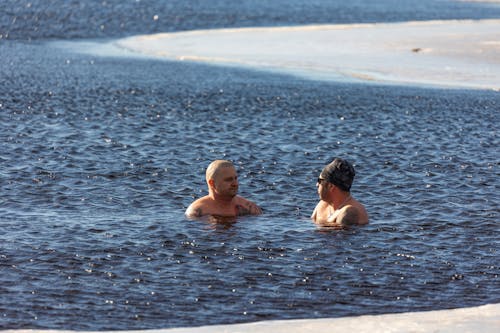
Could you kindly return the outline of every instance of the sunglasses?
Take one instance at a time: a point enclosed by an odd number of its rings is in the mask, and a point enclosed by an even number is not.
[[[323,181],[326,181],[326,179],[319,177],[318,176],[317,182],[318,184],[322,184]]]

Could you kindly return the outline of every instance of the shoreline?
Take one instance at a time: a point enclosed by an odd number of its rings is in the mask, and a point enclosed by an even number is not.
[[[320,25],[203,30],[134,36],[113,41],[105,47],[114,47],[131,56],[149,57],[168,60],[201,62],[215,65],[234,66],[284,73],[319,80],[364,82],[455,88],[500,90],[500,19],[475,20],[418,21],[399,23]]]
[[[311,319],[276,320],[224,325],[215,325],[196,327],[187,327],[164,329],[132,330],[128,331],[114,331],[112,332],[175,333],[218,333],[223,332],[256,333],[320,333],[333,332],[340,333],[363,332],[374,333],[397,332],[409,332],[418,333],[431,332],[452,333],[459,332],[482,333],[495,333],[500,331],[500,303],[464,308],[391,314],[371,315],[366,315],[351,317]],[[65,330],[18,329],[16,330],[4,330],[0,332],[9,333],[75,333],[76,331]],[[78,331],[80,333],[89,333],[93,331]]]

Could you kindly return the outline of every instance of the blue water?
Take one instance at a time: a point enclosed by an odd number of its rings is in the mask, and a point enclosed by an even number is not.
[[[452,308],[500,302],[499,205],[499,150],[500,94],[492,91],[435,89],[312,81],[283,75],[186,63],[81,55],[52,47],[46,41],[121,37],[145,33],[232,26],[373,22],[462,18],[500,17],[499,6],[447,1],[281,1],[57,1],[0,1],[0,185],[0,329],[33,328],[92,330],[143,329],[232,323],[273,319],[329,317]],[[314,182],[322,167],[336,155],[354,161],[357,172],[352,194],[366,205],[372,220],[368,226],[343,230],[318,230],[308,219],[318,199]],[[236,223],[218,224],[186,220],[182,214],[191,200],[205,194],[204,171],[211,159],[230,158],[238,166],[241,194],[259,203],[265,211],[264,216],[240,218]]]

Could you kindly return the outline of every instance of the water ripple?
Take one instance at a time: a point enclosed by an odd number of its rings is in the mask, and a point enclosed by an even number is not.
[[[94,330],[140,329],[241,322],[268,319],[340,316],[435,309],[499,302],[498,203],[499,171],[498,132],[500,96],[493,92],[415,89],[399,87],[330,84],[231,69],[212,68],[193,64],[119,59],[89,59],[83,56],[62,54],[39,44],[6,43],[0,46],[20,74],[12,76],[12,65],[0,64],[0,76],[10,82],[0,86],[1,155],[0,245],[0,327]],[[308,218],[318,198],[314,182],[322,167],[334,156],[346,156],[355,163],[357,174],[352,194],[366,204],[372,221],[367,227],[341,230],[315,228]],[[207,192],[203,173],[209,161],[218,158],[232,159],[238,167],[242,193],[262,205],[265,215],[229,221],[188,221],[182,215],[189,202]]]

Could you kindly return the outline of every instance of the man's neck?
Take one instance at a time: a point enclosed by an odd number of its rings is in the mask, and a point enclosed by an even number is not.
[[[219,195],[215,193],[210,193],[209,195],[216,203],[222,207],[229,206],[231,205],[234,197],[226,196]]]
[[[337,196],[333,201],[331,204],[332,205],[334,210],[337,210],[341,208],[347,204],[350,201],[351,197],[350,193],[348,192],[343,192],[342,194]]]

